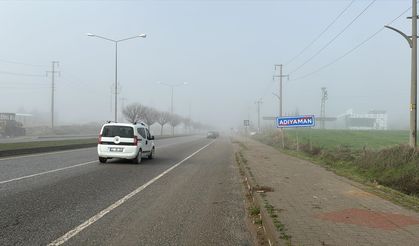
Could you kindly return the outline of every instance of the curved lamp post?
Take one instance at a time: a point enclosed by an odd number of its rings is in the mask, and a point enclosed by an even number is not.
[[[106,40],[114,43],[115,45],[115,122],[117,122],[117,115],[118,117],[117,108],[117,104],[118,86],[118,43],[121,42],[132,39],[139,38],[146,38],[146,34],[141,34],[134,36],[122,39],[116,40],[105,37],[98,35],[90,33],[85,34],[90,37],[94,37]]]
[[[407,41],[412,51],[411,56],[411,85],[410,108],[410,129],[409,144],[412,148],[417,146],[417,18],[418,20],[417,11],[417,0],[412,0],[412,17],[407,17],[412,19],[412,36],[409,36],[394,27],[386,26],[385,27],[398,33],[404,37]]]

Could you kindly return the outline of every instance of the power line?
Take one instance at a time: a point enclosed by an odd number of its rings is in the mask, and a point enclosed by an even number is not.
[[[20,76],[35,77],[46,77],[46,75],[36,74],[35,74],[19,73],[7,71],[0,71],[0,74],[3,74],[16,76]]]
[[[355,1],[356,0],[352,0],[335,18],[330,24],[326,26],[326,28],[319,34],[304,48],[295,56],[286,63],[285,65],[289,65],[291,63],[296,59],[299,57],[307,50],[316,42],[322,37],[324,33],[325,33],[329,30],[331,26],[333,26],[336,22],[352,5]]]
[[[0,62],[12,64],[22,65],[26,66],[39,67],[47,67],[44,65],[33,64],[27,63],[14,61],[2,59],[0,59]]]
[[[51,86],[47,86],[43,87],[45,86],[29,87],[23,87],[9,86],[5,85],[7,86],[0,85],[0,88],[4,89],[8,89],[25,90],[35,90],[39,89],[43,90],[51,88],[49,87]]]
[[[272,87],[272,86],[275,82],[274,77],[273,77],[272,81],[269,82],[266,87],[262,94],[263,95],[259,98],[264,98],[268,92],[269,92]]]
[[[385,29],[385,27],[382,27],[374,33],[358,44],[343,54],[332,61],[309,73],[291,80],[292,81],[294,81],[304,79],[313,75],[336,63],[356,50],[372,39]],[[388,23],[387,25],[391,24],[397,20],[405,14],[412,8],[410,7],[404,11],[398,16]]]
[[[289,73],[292,74],[299,70],[300,69],[316,57],[323,51],[328,47],[341,35],[361,16],[378,0],[372,0],[358,15],[335,36],[319,50],[313,55],[303,63],[291,72]]]

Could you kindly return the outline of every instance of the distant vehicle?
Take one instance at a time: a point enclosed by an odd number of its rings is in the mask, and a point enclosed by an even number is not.
[[[215,131],[208,131],[207,136],[207,138],[214,138],[214,139],[218,137],[219,137],[219,132]]]
[[[16,121],[16,114],[14,113],[0,113],[0,137],[15,137],[24,136],[26,133],[25,129],[23,128],[23,124],[20,122]]]
[[[151,135],[147,127],[144,123],[133,124],[125,123],[114,123],[108,122],[102,126],[99,137],[97,149],[100,163],[106,163],[107,160],[113,158],[130,159],[133,163],[140,164],[143,157],[147,157],[148,159],[152,159],[155,153],[154,136]]]

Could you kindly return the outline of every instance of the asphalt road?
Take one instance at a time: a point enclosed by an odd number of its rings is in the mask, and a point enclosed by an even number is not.
[[[95,148],[83,149],[0,159],[0,245],[107,245],[251,245],[251,237],[245,225],[244,199],[237,169],[233,161],[231,145],[227,139],[207,140],[200,135],[156,140],[157,151],[155,160],[145,160],[139,165],[121,160],[116,160],[106,164],[98,164]]]

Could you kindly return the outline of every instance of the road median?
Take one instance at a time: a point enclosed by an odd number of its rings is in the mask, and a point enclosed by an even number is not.
[[[6,157],[11,156],[32,154],[50,152],[66,150],[85,148],[94,147],[97,145],[97,141],[96,137],[91,139],[75,139],[69,140],[47,141],[21,142],[19,143],[6,143],[0,144],[0,157]]]

